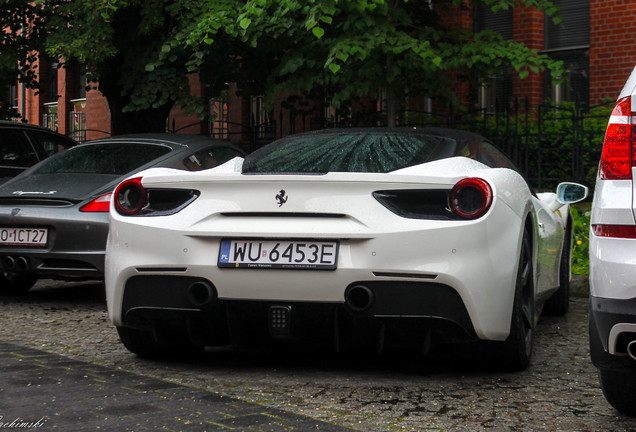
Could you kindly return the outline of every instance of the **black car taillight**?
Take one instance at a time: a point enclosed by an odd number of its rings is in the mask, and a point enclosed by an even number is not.
[[[449,190],[441,189],[443,190],[393,190],[377,191],[373,193],[374,198],[391,211],[401,217],[412,219],[446,220],[451,219],[457,219],[450,209],[448,205]]]
[[[196,199],[200,195],[199,191],[187,189],[150,188],[146,189],[141,183],[141,178],[133,178],[125,181],[118,186],[114,193],[114,201],[117,212],[125,216],[164,216],[177,213]]]
[[[475,219],[480,217],[488,211],[492,202],[493,193],[491,187],[488,182],[480,178],[466,178],[461,180],[455,185],[451,191],[449,201],[451,209],[455,214],[465,219]]]
[[[632,167],[636,165],[633,160],[636,158],[636,153],[633,148],[635,141],[632,122],[631,97],[628,96],[619,100],[613,110],[607,127],[603,145],[601,158],[599,168],[599,177],[603,179],[618,180],[623,179],[627,180],[632,179]]]

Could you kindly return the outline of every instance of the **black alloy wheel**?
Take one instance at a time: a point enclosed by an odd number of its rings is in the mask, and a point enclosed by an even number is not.
[[[4,272],[0,274],[0,295],[24,295],[36,283],[38,279],[36,275],[32,273]]]
[[[532,246],[527,229],[523,235],[515,286],[515,294],[511,324],[510,335],[503,344],[500,359],[504,368],[513,371],[518,371],[526,369],[530,363],[533,347],[535,319],[534,290],[534,279],[532,259]]]

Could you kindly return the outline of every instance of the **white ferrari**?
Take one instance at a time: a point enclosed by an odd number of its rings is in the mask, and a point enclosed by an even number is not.
[[[294,135],[279,140],[247,156],[206,171],[190,172],[153,167],[122,182],[113,193],[105,275],[109,315],[127,349],[140,355],[155,355],[174,348],[191,349],[217,345],[249,345],[281,341],[313,342],[332,345],[337,349],[373,345],[379,350],[388,347],[415,347],[425,352],[441,343],[489,340],[508,369],[523,369],[530,363],[534,328],[542,308],[561,315],[568,310],[572,221],[568,205],[586,198],[588,188],[572,183],[560,183],[556,193],[534,193],[510,161],[481,135],[445,129],[366,129],[334,129]]]

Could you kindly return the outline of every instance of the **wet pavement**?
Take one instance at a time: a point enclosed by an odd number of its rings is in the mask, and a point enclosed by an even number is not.
[[[237,351],[225,349],[207,350],[197,357],[143,360],[127,352],[107,319],[101,284],[65,284],[41,283],[24,298],[1,298],[0,331],[0,389],[0,423],[13,421],[16,416],[29,423],[44,422],[40,429],[77,430],[221,430],[289,430],[440,431],[636,431],[636,420],[619,414],[608,405],[602,395],[595,370],[589,360],[587,332],[587,299],[580,292],[566,317],[543,317],[539,324],[532,366],[521,373],[503,373],[478,360],[471,350],[443,352],[422,360],[416,353],[359,353],[343,356],[322,350],[304,349]]]
[[[0,381],[2,385],[0,392],[0,429],[32,429],[74,431],[110,430],[115,431],[220,431],[243,430],[268,431],[309,431],[314,430],[340,432],[350,430],[306,417],[257,404],[250,403],[216,393],[127,372],[120,369],[101,366],[14,344],[0,342]]]

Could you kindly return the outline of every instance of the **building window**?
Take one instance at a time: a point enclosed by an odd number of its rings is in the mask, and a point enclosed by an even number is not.
[[[72,98],[73,100],[86,99],[86,88],[87,84],[85,67],[78,60],[73,60],[69,62],[67,67],[73,78],[73,89]]]
[[[492,75],[486,79],[482,80],[478,96],[479,108],[483,110],[486,113],[490,114],[504,111],[508,105],[513,92],[512,77],[512,73],[508,72],[503,74]]]
[[[59,61],[49,61],[47,71],[47,102],[56,102],[58,97],[58,73]]]
[[[251,109],[250,124],[254,131],[256,139],[270,139],[275,132],[275,126],[271,120],[269,112],[264,109],[264,96],[251,96]]]
[[[17,82],[14,84],[10,85],[10,98],[9,102],[11,107],[17,109],[19,101],[18,96],[18,84]]]
[[[229,138],[229,105],[226,95],[221,96],[223,97],[210,99],[209,104],[210,114],[212,119],[209,123],[209,131],[212,138],[228,140]]]
[[[58,108],[57,103],[46,103],[45,106],[46,112],[42,116],[42,126],[46,127],[54,131],[58,132]]]
[[[548,54],[552,59],[563,61],[566,74],[562,83],[556,85],[552,83],[549,73],[545,73],[544,88],[545,97],[551,99],[556,105],[565,102],[579,102],[586,105],[589,103],[589,31],[590,27],[589,18],[589,0],[552,0],[555,5],[559,6],[562,23],[556,26],[550,17],[546,17],[545,32],[545,48],[544,53]]]
[[[512,83],[512,71],[505,70],[501,73],[492,75],[481,82],[477,97],[479,107],[487,113],[493,113],[497,110],[501,110],[508,104],[513,92]],[[500,11],[495,13],[488,7],[483,6],[475,8],[474,23],[474,32],[480,32],[488,30],[499,34],[503,39],[508,40],[513,38],[513,10],[511,9]]]
[[[494,13],[489,7],[483,6],[475,8],[474,17],[474,24],[475,32],[480,32],[486,30],[494,31],[500,34],[504,39],[509,40],[513,38],[513,12],[512,8]]]
[[[73,111],[69,113],[69,136],[78,142],[82,142],[86,141],[86,117],[85,112],[79,111],[76,109],[78,104],[75,104]]]

